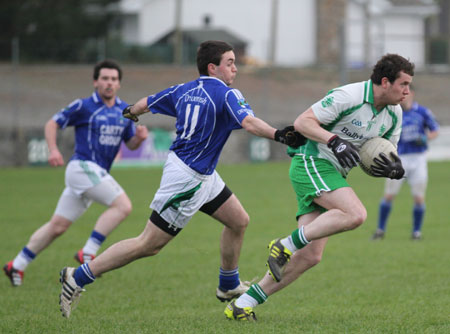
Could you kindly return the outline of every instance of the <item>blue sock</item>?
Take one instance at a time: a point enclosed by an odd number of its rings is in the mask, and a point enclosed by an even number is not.
[[[226,290],[230,290],[235,288],[240,284],[238,267],[237,269],[231,270],[224,270],[220,267],[219,284],[219,288],[226,291]]]
[[[76,270],[74,274],[74,278],[78,286],[83,287],[84,287],[84,285],[92,283],[95,279],[95,277],[92,273],[88,265],[89,264],[84,264],[79,267]]]
[[[96,243],[98,243],[100,246],[103,243],[106,238],[105,236],[98,232],[94,230],[93,230],[90,237],[93,239],[95,239]]]
[[[379,209],[378,228],[379,229],[385,231],[387,222],[392,206],[392,205],[391,201],[387,201],[383,199],[380,204]]]
[[[23,255],[28,259],[30,260],[28,261],[32,261],[36,256],[36,254],[34,253],[26,247],[25,246],[22,250]]]
[[[425,209],[425,204],[416,204],[414,205],[413,214],[413,232],[420,232],[422,227],[424,217]]]

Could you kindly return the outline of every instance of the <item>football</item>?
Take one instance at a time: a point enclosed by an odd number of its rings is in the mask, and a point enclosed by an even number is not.
[[[367,174],[371,176],[374,176],[371,169],[371,165],[375,165],[374,158],[379,158],[379,154],[384,153],[391,161],[392,159],[389,153],[393,152],[397,154],[395,146],[388,140],[380,137],[375,137],[366,141],[360,148],[359,153],[361,160],[359,164],[362,170]]]

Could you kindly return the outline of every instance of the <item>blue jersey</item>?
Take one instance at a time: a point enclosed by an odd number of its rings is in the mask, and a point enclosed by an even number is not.
[[[410,110],[404,110],[403,113],[402,130],[398,146],[398,153],[402,154],[421,153],[427,150],[427,146],[426,141],[419,140],[426,135],[426,131],[435,131],[439,129],[439,126],[432,113],[429,109],[414,102]]]
[[[115,105],[111,108],[105,105],[96,91],[90,97],[73,101],[70,105],[53,116],[53,120],[63,129],[69,126],[75,126],[75,151],[70,160],[75,159],[93,161],[103,168],[109,171],[120,147],[122,140],[126,142],[135,135],[136,129],[132,121],[122,116],[122,110],[128,105],[116,97]]]
[[[173,86],[147,98],[148,109],[153,113],[159,113],[176,117],[176,138],[170,148],[189,167],[201,174],[208,175],[213,173],[217,164],[220,154],[232,130],[242,128],[241,123],[248,115],[254,116],[252,110],[239,90],[230,88],[222,81],[216,78],[207,76],[202,76],[197,79],[187,83]]]

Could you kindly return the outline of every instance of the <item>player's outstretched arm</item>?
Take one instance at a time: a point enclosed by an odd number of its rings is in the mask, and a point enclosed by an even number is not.
[[[274,140],[279,142],[290,146],[297,147],[304,144],[306,140],[303,136],[294,130],[293,126],[288,126],[281,130],[277,130],[261,119],[251,116],[246,116],[242,122],[242,127],[247,131],[257,136],[264,137],[268,139]]]
[[[139,116],[145,113],[148,113],[149,111],[147,104],[147,97],[144,97],[134,104],[135,105],[130,105],[125,108],[122,113],[124,117],[133,120],[134,122],[138,122],[139,118]]]
[[[294,148],[297,148],[305,144],[307,139],[301,134],[295,130],[293,124],[282,129],[276,130],[274,137],[274,140],[283,144],[285,144]]]

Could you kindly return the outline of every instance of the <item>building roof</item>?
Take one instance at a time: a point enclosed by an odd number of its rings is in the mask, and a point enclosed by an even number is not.
[[[202,29],[182,29],[183,39],[189,39],[193,43],[197,45],[207,40],[218,40],[226,42],[230,44],[234,47],[245,47],[248,43],[239,37],[231,33],[224,29],[219,29],[206,28]],[[169,40],[175,33],[175,30],[172,30],[156,42],[157,43]]]
[[[435,5],[435,2],[432,0],[390,0],[391,3],[395,6],[424,6]]]

